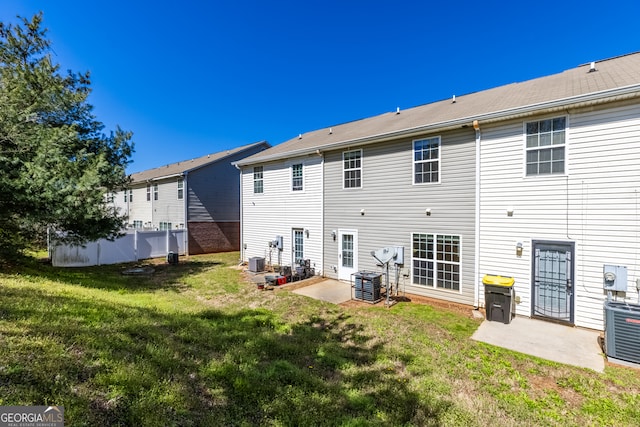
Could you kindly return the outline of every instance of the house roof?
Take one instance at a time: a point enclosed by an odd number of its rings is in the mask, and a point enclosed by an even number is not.
[[[257,146],[262,145],[268,148],[269,144],[265,141],[258,142],[242,146],[229,150],[219,152],[188,160],[182,161],[151,169],[131,174],[132,183],[137,183],[169,177],[182,175],[183,174],[210,164],[221,161],[233,155]]]
[[[241,166],[323,151],[376,142],[433,131],[439,131],[473,125],[474,120],[478,120],[480,124],[564,108],[570,105],[577,106],[640,96],[640,52],[630,54],[595,62],[595,70],[591,70],[592,64],[584,64],[560,73],[518,83],[514,83],[457,97],[435,102],[396,112],[391,112],[306,133],[237,162]]]

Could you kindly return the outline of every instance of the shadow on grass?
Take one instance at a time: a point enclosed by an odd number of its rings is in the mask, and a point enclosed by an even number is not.
[[[159,290],[178,291],[184,287],[182,279],[224,265],[221,261],[197,258],[182,260],[176,265],[171,265],[159,259],[146,260],[135,263],[130,263],[89,267],[55,267],[32,258],[25,258],[12,270],[23,276],[31,276],[67,284],[102,290],[116,290],[122,292],[143,292]],[[127,271],[137,267],[144,267],[152,270],[150,274],[126,274]],[[5,272],[11,273],[13,271],[9,270]]]
[[[409,389],[401,374],[375,364],[385,348],[345,314],[330,314],[293,325],[282,323],[270,310],[246,309],[230,313],[213,310],[192,314],[170,314],[152,309],[113,304],[66,295],[52,296],[33,289],[0,287],[0,405],[64,405],[68,425],[370,425],[437,424],[450,403],[421,398]]]

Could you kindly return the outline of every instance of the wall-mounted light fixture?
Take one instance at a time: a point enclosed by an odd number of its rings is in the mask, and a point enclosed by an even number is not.
[[[336,230],[332,230],[331,233],[331,235],[334,241],[335,241],[337,237],[337,233]]]
[[[308,239],[309,235],[309,229],[306,229],[305,227],[304,232],[305,235]]]
[[[432,210],[431,212],[431,208],[426,208],[425,211],[426,216],[431,216]]]
[[[361,209],[360,212],[360,213],[363,217],[365,214],[365,209]]]
[[[523,243],[521,242],[517,242],[516,247],[516,255],[517,257],[521,257],[523,252]]]
[[[514,212],[514,208],[512,206],[508,206],[507,209],[507,216],[512,217]]]

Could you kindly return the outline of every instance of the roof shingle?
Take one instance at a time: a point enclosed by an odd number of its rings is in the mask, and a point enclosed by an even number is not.
[[[455,103],[450,99],[435,102],[396,112],[391,112],[331,127],[309,132],[249,157],[237,163],[242,165],[283,158],[352,141],[354,144],[371,141],[416,128],[445,126],[449,123],[467,119],[470,125],[473,120],[492,115],[507,115],[509,111],[525,107],[566,100],[591,94],[597,94],[628,87],[640,94],[640,52],[634,53],[596,62],[596,71],[590,73],[590,64],[584,64],[560,73],[456,97]]]

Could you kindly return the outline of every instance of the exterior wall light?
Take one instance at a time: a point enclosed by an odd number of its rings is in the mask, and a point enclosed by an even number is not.
[[[516,255],[517,257],[521,257],[523,252],[523,243],[521,242],[517,242],[516,247]]]
[[[510,207],[507,207],[507,216],[512,217],[514,212],[514,208],[512,206],[508,206]]]
[[[425,208],[425,212],[426,216],[431,216],[432,210],[431,212],[431,208],[427,208],[426,210]]]

